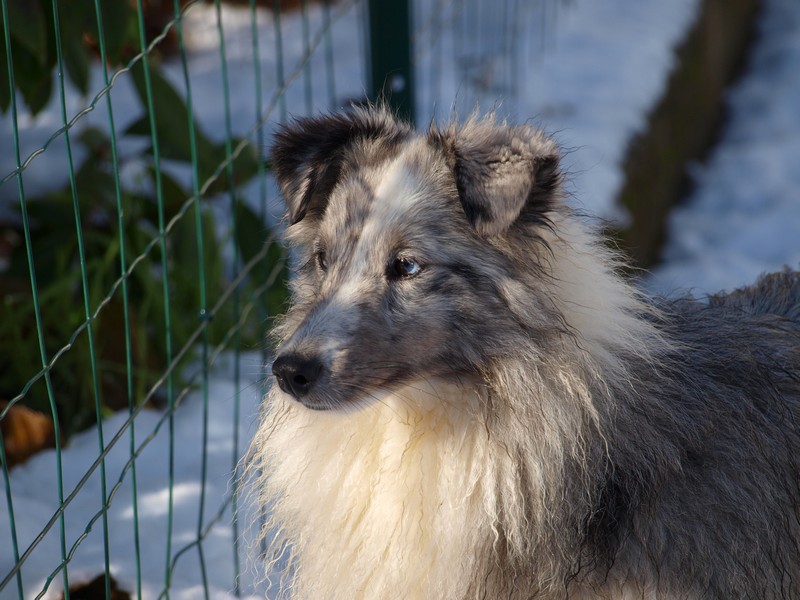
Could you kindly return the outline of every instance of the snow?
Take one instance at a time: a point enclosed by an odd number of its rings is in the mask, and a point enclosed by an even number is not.
[[[721,140],[707,164],[696,166],[693,173],[695,190],[683,205],[673,211],[669,224],[669,240],[663,252],[663,262],[644,283],[649,289],[666,294],[676,294],[688,290],[699,296],[749,284],[760,274],[781,269],[785,264],[796,269],[800,266],[800,4],[795,0],[766,0],[764,15],[758,26],[758,42],[742,79],[731,91],[728,98],[729,119]]]
[[[671,52],[695,15],[698,0],[592,1],[509,3],[520,11],[516,15],[492,9],[491,3],[425,0],[417,10],[418,123],[470,113],[475,103],[515,120],[531,119],[555,134],[566,149],[573,204],[604,218],[626,219],[614,200],[622,181],[621,165],[629,139],[644,126],[647,113],[661,93],[673,61]],[[644,283],[649,289],[714,291],[748,282],[760,272],[800,261],[800,42],[800,4],[793,0],[767,0],[759,44],[745,79],[730,95],[730,122],[721,144],[707,165],[696,166],[696,193],[673,214],[665,261]],[[229,361],[214,368],[209,390],[208,468],[204,524],[208,524],[230,493],[234,459],[233,430],[240,428],[240,452],[253,432],[263,373],[260,354],[247,354],[242,363],[240,424],[233,423],[233,402],[237,392]],[[143,410],[135,420],[137,445],[154,434],[136,462],[144,598],[157,598],[165,583],[168,425],[159,411]],[[311,96],[309,103],[302,70],[287,89],[286,106],[289,115],[322,110],[362,96],[366,87],[361,6],[345,10],[332,29],[336,90],[332,99],[325,74],[325,39],[311,59]],[[176,468],[172,554],[196,538],[201,478],[203,395],[193,390],[182,401],[175,415]],[[187,40],[195,113],[206,134],[221,141],[225,132],[218,40],[213,6],[197,5],[187,15]],[[12,471],[11,486],[22,552],[58,509],[54,452],[43,452]],[[123,473],[129,455],[127,430],[105,459],[110,488],[123,476],[108,514],[112,572],[123,588],[135,592],[133,511],[131,472]],[[249,134],[256,117],[249,11],[245,9],[225,6],[223,10],[235,136]],[[228,508],[203,542],[211,599],[233,596],[233,535]],[[62,186],[67,180],[62,138],[50,150],[34,158],[25,172],[26,193],[33,195]],[[23,564],[26,598],[35,598],[60,559],[57,523]],[[81,535],[100,504],[99,475],[96,471],[66,509],[66,536],[68,549]],[[96,431],[75,436],[63,453],[65,491],[68,495],[98,455]],[[68,565],[71,582],[94,578],[103,570],[102,521],[97,520]],[[37,118],[21,115],[22,159],[35,151],[60,124],[56,93],[50,106]],[[171,599],[203,597],[197,549],[192,548],[178,560],[171,584]],[[258,10],[259,50],[264,91],[277,88],[274,25],[270,11]],[[296,14],[282,17],[285,75],[292,74],[304,53],[303,24]],[[122,76],[111,92],[119,132],[142,115],[128,78]],[[255,581],[255,556],[242,538],[243,597],[263,597],[263,590]],[[108,128],[104,99],[77,124]],[[103,421],[106,442],[127,422],[122,412]],[[310,4],[309,27],[313,37],[325,18],[321,5]],[[0,544],[0,577],[14,566],[9,542]],[[165,64],[166,75],[180,91],[185,88],[179,63]],[[17,199],[14,180],[0,186],[0,208]],[[0,118],[1,147],[11,148],[11,120]],[[13,152],[0,154],[0,177],[14,169]],[[83,109],[87,99],[68,93],[68,115]],[[461,8],[476,10],[484,25],[480,35],[474,35],[475,22]],[[44,597],[58,598],[62,576],[58,574]],[[8,519],[0,514],[0,540],[10,540]],[[0,599],[17,598],[14,581],[0,593]],[[91,90],[102,88],[101,71],[94,69]],[[138,165],[125,163],[126,177],[135,181]],[[282,113],[278,102],[267,126],[268,132]],[[247,186],[248,201],[255,201],[255,186]],[[128,144],[121,152],[132,156],[137,146]],[[246,514],[239,530],[254,524]]]
[[[135,419],[136,446],[142,444],[161,422],[161,428],[136,459],[138,511],[143,598],[158,598],[164,586],[167,536],[169,425],[160,411],[144,409]],[[173,494],[174,511],[172,555],[196,539],[202,481],[201,474],[203,406],[202,394],[194,391],[184,398],[174,414],[176,461]],[[208,390],[209,404],[205,528],[231,493],[234,450],[233,443],[233,405],[236,393],[230,360],[214,369]],[[41,452],[11,472],[18,540],[23,552],[58,508],[55,451]],[[108,511],[111,572],[122,589],[136,592],[132,476],[128,471]],[[231,516],[229,504],[219,525],[212,528],[202,546],[210,582],[210,598],[232,598],[234,572]],[[252,437],[260,392],[261,354],[251,353],[242,356],[239,399],[242,418],[238,426],[242,445]],[[23,565],[26,597],[33,598],[42,589],[45,578],[61,561],[57,523]],[[65,517],[67,548],[78,538],[100,506],[101,491],[99,468],[68,506]],[[74,437],[62,454],[65,493],[71,491],[98,456],[97,432],[90,430]],[[104,571],[103,521],[97,521],[68,566],[70,582],[89,581]],[[203,596],[197,548],[191,548],[177,562],[172,576],[171,599],[192,600]],[[119,479],[130,456],[127,430],[120,441],[110,450],[105,462],[109,490]],[[0,528],[0,573],[4,575],[13,567],[8,520],[4,513]],[[252,560],[248,565],[246,547],[240,550],[244,569],[242,580],[245,598],[264,597],[254,593]],[[122,411],[104,420],[103,427],[106,443],[121,428],[129,416]],[[44,598],[59,598],[62,580],[59,572]],[[14,581],[0,594],[0,598],[17,598]],[[240,536],[255,525],[246,513],[240,526]],[[244,536],[239,542],[248,544]]]
[[[469,113],[478,102],[483,110],[493,109],[515,121],[531,120],[554,136],[567,151],[563,164],[568,173],[572,202],[585,211],[605,219],[626,220],[626,214],[614,202],[623,182],[620,166],[625,157],[628,141],[646,125],[646,115],[661,95],[674,60],[673,50],[695,17],[698,1],[688,0],[615,2],[532,2],[520,4],[521,17],[504,20],[503,11],[491,3],[475,3],[489,35],[468,37],[459,44],[457,31],[445,32],[441,37],[441,56],[456,58],[443,69],[436,69],[437,48],[428,52],[419,73],[441,73],[441,80],[419,91],[418,123],[427,123],[429,116],[448,117],[452,105],[459,114]],[[512,64],[511,70],[495,68],[502,60]],[[443,107],[431,116],[431,107]],[[548,27],[542,41],[542,24]]]

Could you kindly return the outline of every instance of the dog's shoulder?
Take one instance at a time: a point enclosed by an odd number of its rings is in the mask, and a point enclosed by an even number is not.
[[[785,267],[783,271],[762,275],[755,284],[738,289],[730,293],[723,293],[712,296],[709,300],[709,306],[734,311],[738,311],[754,315],[774,315],[787,318],[800,324],[800,271],[795,271]]]

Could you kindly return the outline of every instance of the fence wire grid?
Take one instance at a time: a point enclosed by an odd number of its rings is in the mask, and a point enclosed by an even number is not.
[[[0,0],[3,39],[0,43],[0,394],[0,457],[5,515],[0,515],[0,598],[207,598],[264,596],[242,533],[260,518],[254,510],[241,510],[237,470],[264,386],[263,366],[269,350],[263,334],[286,301],[287,256],[277,240],[280,208],[265,153],[272,127],[292,116],[334,109],[370,96],[368,81],[369,52],[368,11],[381,3],[362,0],[175,1],[158,13],[155,2]],[[508,0],[499,6],[480,0],[422,0],[413,5],[409,54],[415,75],[419,121],[513,97],[524,63],[543,48],[559,2]],[[45,450],[17,456],[27,444]]]

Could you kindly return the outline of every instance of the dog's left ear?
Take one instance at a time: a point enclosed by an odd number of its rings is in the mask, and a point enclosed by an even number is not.
[[[557,200],[557,192],[560,184],[559,155],[557,145],[538,131],[526,126],[513,127],[503,124],[496,124],[491,117],[481,120],[471,120],[460,129],[451,129],[438,138],[447,145],[448,161],[453,172],[460,200],[467,218],[480,234],[487,237],[502,234],[524,214],[543,215],[550,211]]]
[[[354,109],[350,112],[300,119],[283,126],[276,134],[271,154],[274,174],[286,203],[289,223],[294,225],[309,215],[319,215],[325,210],[330,194],[340,178],[346,149],[359,140],[374,139],[391,143],[408,133],[408,126],[395,119],[388,111],[380,109]]]

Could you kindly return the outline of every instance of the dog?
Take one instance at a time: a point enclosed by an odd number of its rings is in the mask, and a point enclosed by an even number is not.
[[[287,207],[285,235],[297,261],[290,308],[275,329],[274,379],[250,452],[260,503],[270,514],[262,531],[268,567],[275,574],[271,595],[307,599],[751,599],[800,598],[800,273],[788,270],[763,277],[751,287],[704,300],[647,298],[618,274],[622,262],[600,235],[565,206],[558,146],[536,129],[483,116],[419,133],[378,106],[294,121],[277,132],[271,164]]]

